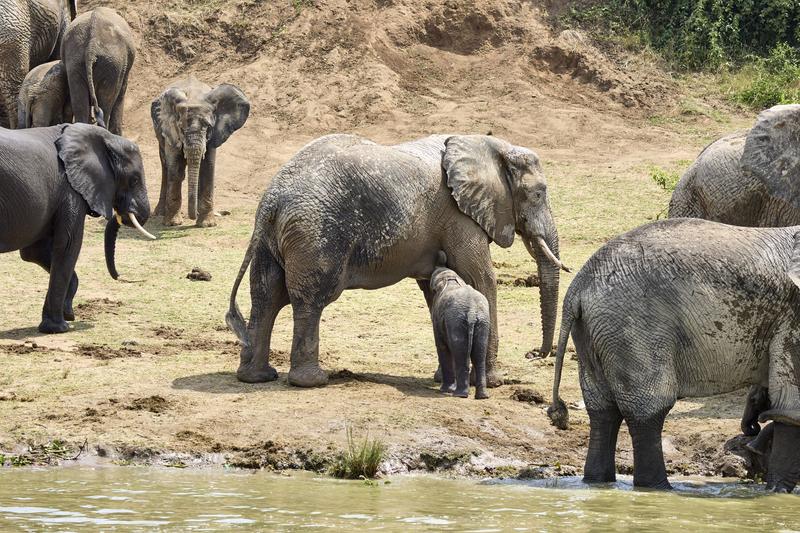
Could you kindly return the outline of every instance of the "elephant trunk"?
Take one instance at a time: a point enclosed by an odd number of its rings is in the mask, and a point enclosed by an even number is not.
[[[205,153],[205,141],[196,144],[189,144],[185,150],[185,156],[187,160],[188,172],[188,215],[190,219],[197,219],[197,198],[198,184],[201,164]]]
[[[115,248],[117,236],[119,231],[120,225],[116,217],[112,217],[107,223],[104,234],[104,245],[106,264],[109,273],[114,280],[118,279],[119,275],[116,269],[115,262]]]
[[[523,238],[523,240],[529,252],[536,261],[538,270],[542,328],[542,337],[541,354],[549,354],[552,349],[557,313],[559,290],[560,271],[563,267],[559,260],[559,244],[557,231],[554,223],[550,217],[543,236],[532,239]]]

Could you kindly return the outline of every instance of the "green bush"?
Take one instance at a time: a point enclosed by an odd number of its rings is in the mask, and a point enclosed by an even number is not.
[[[654,166],[650,168],[650,179],[667,192],[673,192],[681,176],[679,172],[666,169]]]
[[[757,57],[753,59],[753,64],[741,72],[744,77],[749,78],[742,88],[734,91],[733,97],[738,101],[755,108],[767,108],[774,105],[800,102],[800,54],[798,50],[784,43],[780,43],[772,51],[768,57],[764,58]]]
[[[341,453],[332,466],[330,472],[333,477],[345,479],[369,479],[374,478],[378,471],[379,466],[386,452],[386,446],[379,440],[366,437],[360,442],[355,441],[352,428],[347,427],[347,449]]]

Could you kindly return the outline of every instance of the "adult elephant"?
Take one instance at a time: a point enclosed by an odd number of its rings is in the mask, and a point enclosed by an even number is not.
[[[548,413],[556,426],[567,427],[568,412],[558,393],[566,345],[571,333],[578,354],[580,383],[590,422],[590,439],[583,479],[588,482],[610,482],[615,480],[615,446],[621,422],[625,419],[634,447],[634,485],[669,489],[662,449],[662,431],[664,420],[678,398],[704,396],[730,392],[750,384],[768,388],[770,401],[756,400],[744,417],[757,416],[760,422],[771,420],[773,447],[769,462],[768,488],[778,492],[791,492],[800,478],[800,263],[800,226],[781,228],[747,228],[694,219],[674,219],[648,224],[611,240],[590,258],[573,280],[564,299],[561,334],[558,341],[553,400]]]
[[[779,105],[761,113],[752,129],[728,135],[707,146],[684,174],[674,190],[669,207],[669,218],[684,217],[701,218],[740,226],[775,227],[800,224],[800,105]]]
[[[69,330],[66,320],[74,320],[72,301],[78,287],[78,279],[74,272],[81,246],[86,215],[106,217],[109,221],[106,231],[106,257],[109,270],[115,278],[114,247],[120,222],[138,229],[153,239],[141,226],[150,216],[141,155],[136,145],[99,127],[81,124],[19,130],[0,130],[0,253],[19,250],[23,260],[36,263],[50,273],[50,280],[38,331],[45,333],[60,333]]]
[[[250,103],[239,88],[230,84],[222,84],[213,88],[191,76],[172,84],[151,103],[151,117],[158,142],[162,169],[162,178],[160,196],[154,214],[163,216],[164,225],[182,225],[181,210],[181,187],[188,165],[188,215],[200,227],[216,226],[214,211],[214,177],[216,150],[237,130],[243,126],[249,115]]]
[[[90,123],[94,122],[117,135],[122,134],[124,104],[129,74],[135,59],[135,46],[131,29],[125,20],[112,9],[100,7],[79,16],[72,21],[65,32],[61,52],[66,70],[75,122]]]
[[[344,289],[386,287],[408,277],[423,281],[430,277],[441,249],[447,254],[447,265],[488,299],[491,313],[491,330],[486,361],[489,386],[502,383],[495,364],[498,347],[496,285],[489,249],[490,242],[509,248],[518,232],[539,267],[544,352],[550,352],[556,316],[559,279],[558,236],[549,203],[547,185],[537,154],[490,136],[433,136],[394,146],[380,145],[355,135],[323,136],[304,147],[274,177],[258,207],[253,235],[234,286],[226,321],[243,344],[237,377],[244,382],[263,382],[278,378],[268,359],[273,323],[280,309],[291,303],[295,315],[289,383],[300,386],[319,386],[328,381],[318,362],[320,316],[324,307],[336,300]],[[251,261],[251,315],[247,327],[235,301],[239,284]],[[430,302],[430,289],[425,281],[421,284]]]
[[[77,15],[77,0],[0,0],[0,126],[12,128],[17,128],[17,95],[27,73],[33,68],[43,63],[59,58],[61,40],[67,25]]]

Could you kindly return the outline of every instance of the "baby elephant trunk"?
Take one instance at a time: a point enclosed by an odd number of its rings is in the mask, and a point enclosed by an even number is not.
[[[201,141],[193,144],[189,144],[185,149],[185,156],[187,160],[188,172],[188,215],[190,219],[197,219],[197,194],[199,177],[201,164],[205,153],[205,142]]]

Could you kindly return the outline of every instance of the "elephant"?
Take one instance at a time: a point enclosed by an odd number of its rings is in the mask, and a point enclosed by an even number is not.
[[[230,84],[221,84],[213,88],[192,77],[172,84],[151,103],[151,117],[158,142],[162,171],[162,179],[159,201],[153,214],[163,216],[164,224],[170,226],[182,224],[180,209],[181,201],[181,185],[188,165],[188,216],[200,227],[216,226],[214,210],[214,175],[216,150],[237,130],[243,126],[249,115],[250,103],[239,88]],[[198,181],[200,197],[198,201]]]
[[[740,424],[742,433],[747,436],[755,436],[759,434],[761,428],[758,423],[759,416],[764,412],[769,410],[769,395],[767,389],[759,385],[753,385],[750,389],[745,404],[745,408],[742,419]]]
[[[800,167],[796,164],[800,155],[800,105],[778,105],[762,112],[752,129],[731,134],[708,145],[682,176],[673,193],[669,206],[669,218],[687,217],[700,218],[741,226],[772,227],[800,225]]]
[[[28,73],[20,89],[18,100],[18,128],[44,127],[56,125],[72,121],[72,111],[69,98],[69,90],[65,70],[61,61],[54,61],[37,66]]]
[[[485,296],[467,284],[452,270],[446,267],[446,255],[442,252],[439,257],[438,265],[431,275],[430,286],[432,297],[432,304],[430,309],[442,378],[441,392],[452,392],[455,396],[465,398],[469,397],[470,360],[475,370],[476,399],[486,399],[486,370],[485,365],[491,319],[488,301]]]
[[[129,75],[135,59],[135,45],[130,27],[118,13],[109,8],[101,7],[77,16],[67,27],[62,44],[61,53],[66,70],[75,122],[95,123],[116,135],[122,135],[124,105]]]
[[[242,343],[237,379],[246,382],[262,382],[277,379],[277,372],[268,362],[272,328],[280,309],[291,303],[294,313],[294,330],[288,383],[298,386],[321,386],[327,382],[327,374],[319,367],[319,325],[323,309],[338,298],[345,289],[378,289],[408,278],[416,278],[430,308],[432,297],[429,282],[439,251],[444,251],[451,269],[489,300],[491,326],[486,359],[487,386],[498,386],[501,382],[495,363],[498,346],[496,284],[488,245],[493,241],[503,248],[511,245],[518,232],[539,269],[543,336],[542,351],[550,352],[556,316],[560,262],[556,227],[550,207],[547,185],[537,154],[490,135],[436,135],[392,146],[380,145],[357,135],[333,134],[311,141],[278,171],[266,190],[257,209],[253,234],[232,290],[226,321]],[[235,300],[241,279],[252,262],[250,291],[252,306],[247,326]]]
[[[26,74],[33,68],[45,62],[59,59],[61,41],[67,24],[77,16],[77,0],[0,0],[0,126],[15,129],[18,123],[17,97]]]
[[[78,287],[78,279],[74,270],[82,244],[85,216],[103,216],[109,220],[106,229],[106,259],[109,270],[115,277],[114,246],[120,223],[136,228],[150,238],[155,238],[142,228],[150,215],[142,161],[138,146],[97,126],[82,124],[70,124],[41,128],[10,130],[0,129],[0,253],[19,250],[23,260],[37,264],[49,272],[50,280],[38,330],[43,333],[62,333],[68,331],[68,320],[75,320],[72,302]]]
[[[727,225],[711,221],[684,218],[655,221],[612,239],[592,256],[572,281],[563,302],[562,325],[557,346],[553,398],[548,414],[556,427],[567,428],[568,412],[558,393],[566,344],[571,333],[578,356],[580,385],[590,422],[590,443],[584,471],[585,482],[615,481],[615,446],[621,421],[625,419],[634,445],[634,486],[669,488],[661,444],[663,421],[678,398],[705,396],[733,391],[749,384],[769,388],[769,409],[759,414],[759,421],[774,423],[767,487],[774,492],[791,492],[800,477],[800,345],[800,226],[777,228],[752,228]]]

